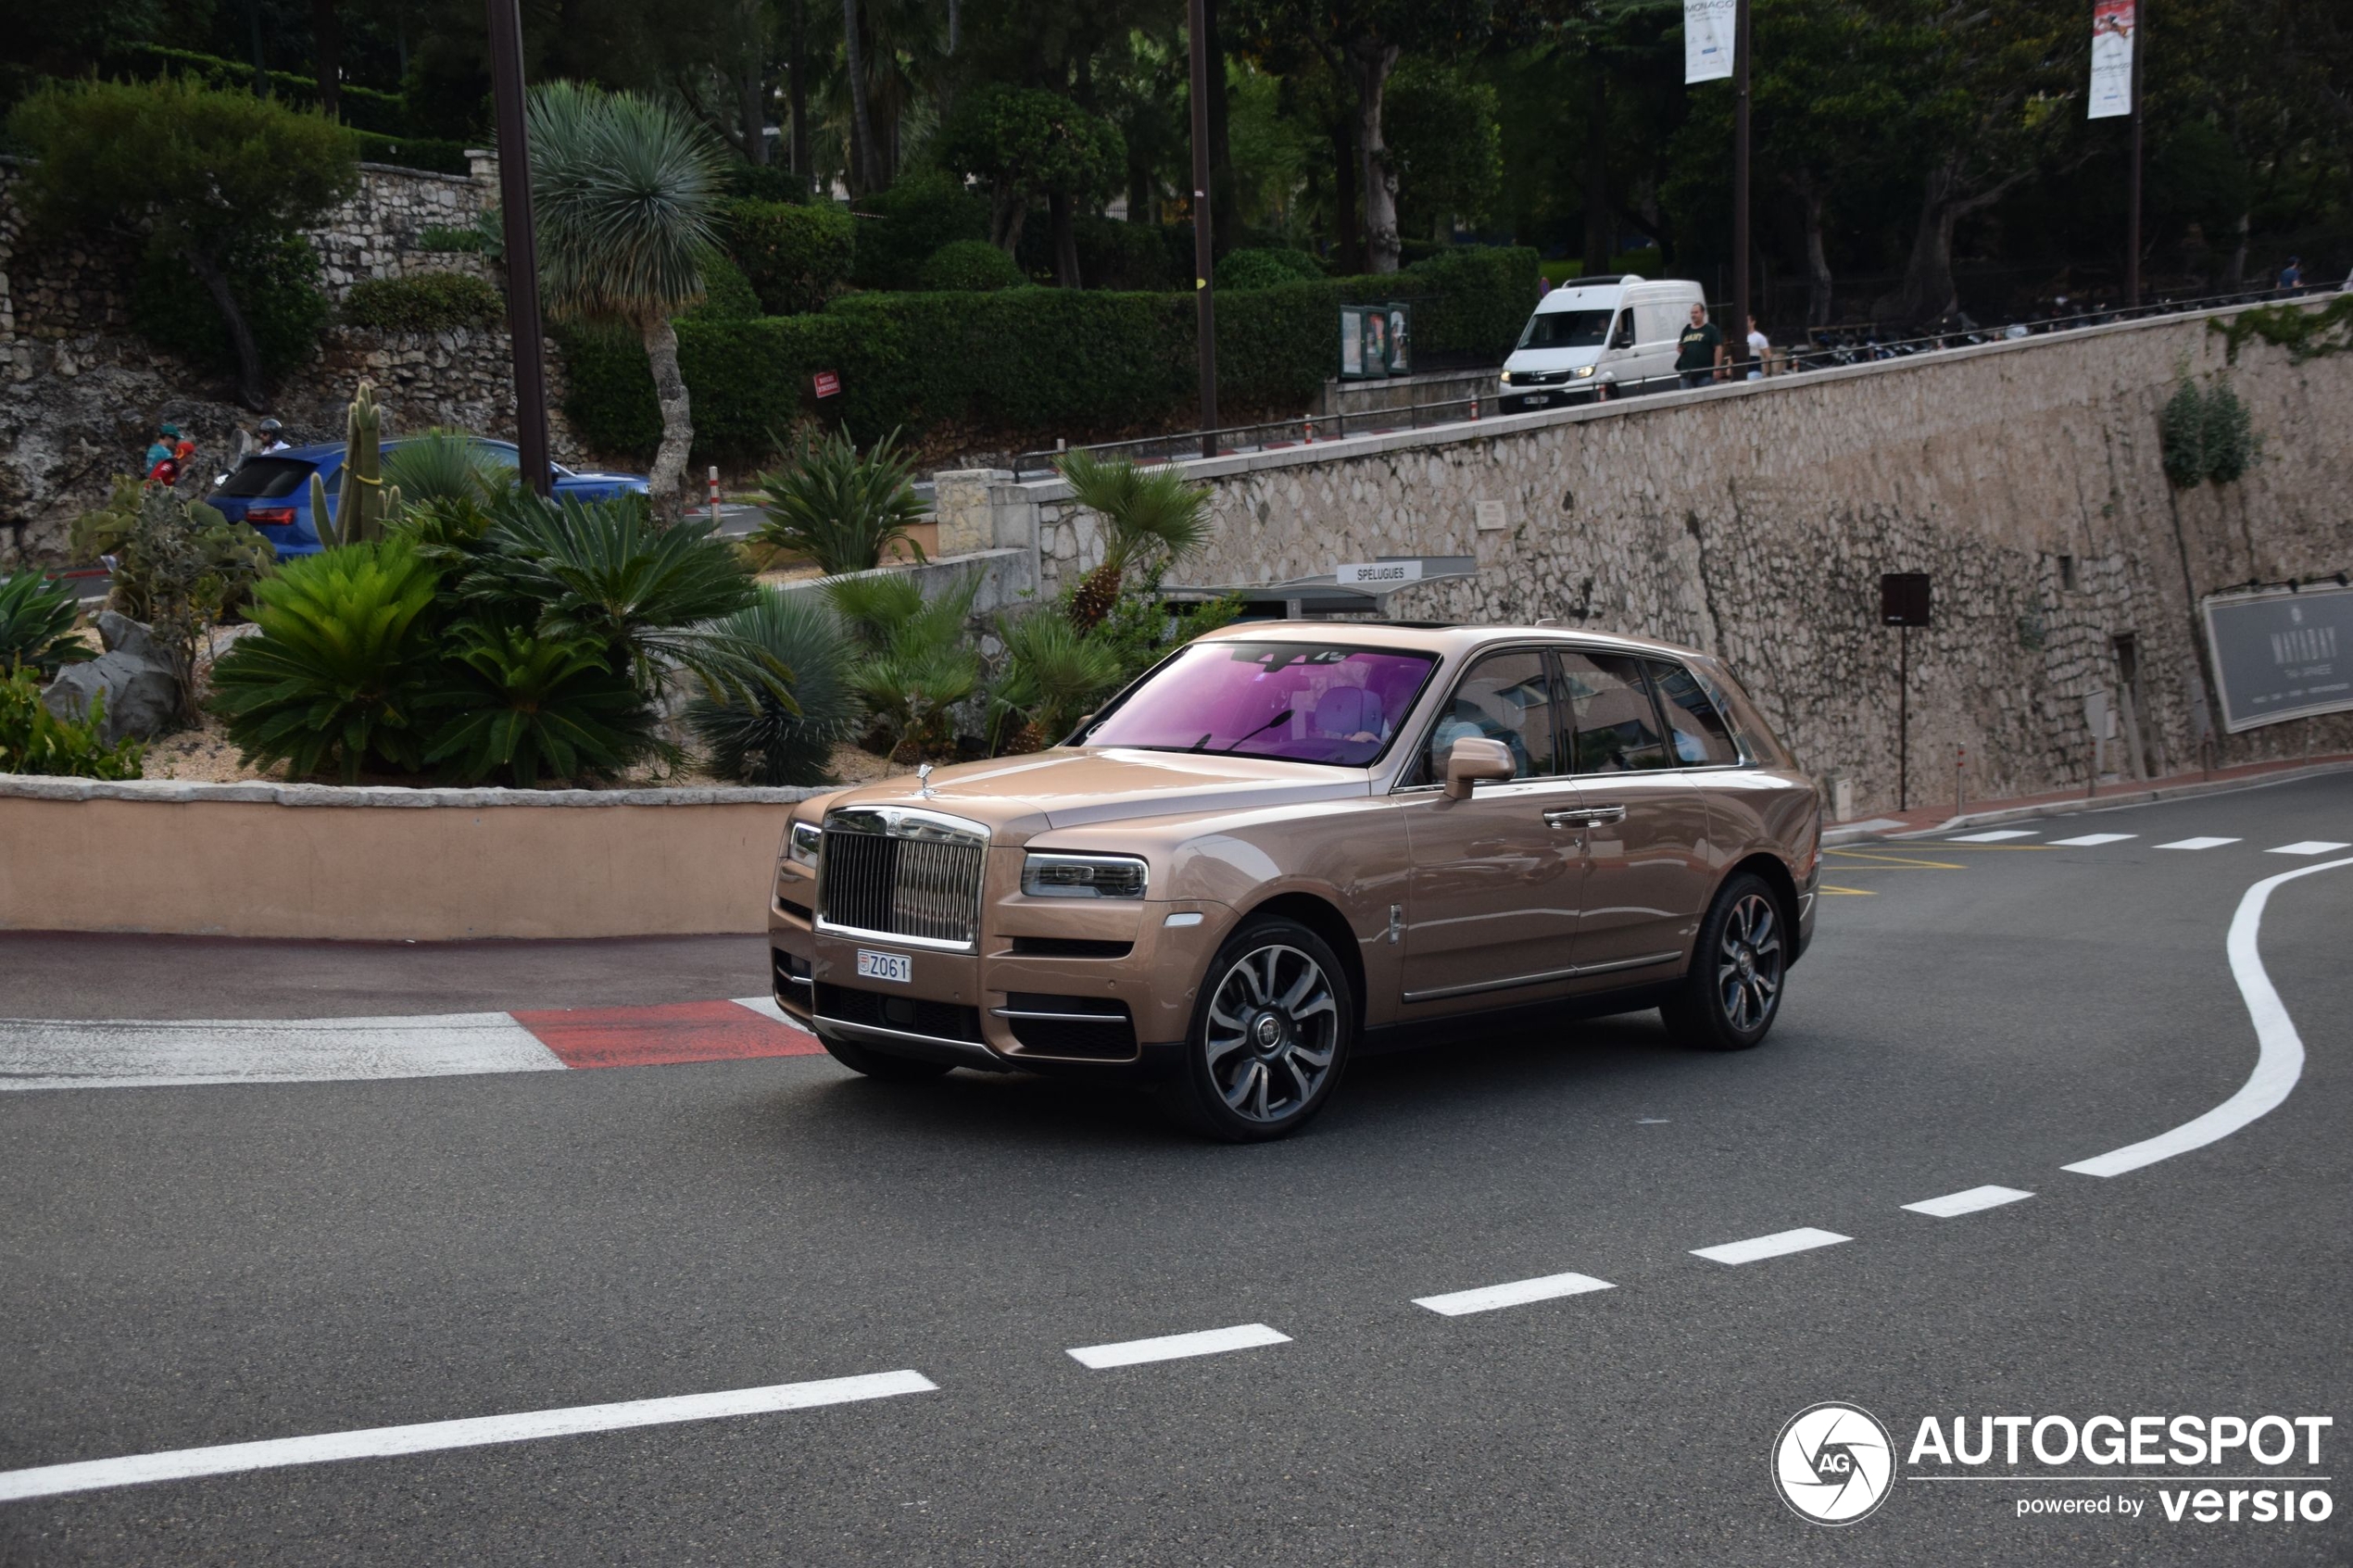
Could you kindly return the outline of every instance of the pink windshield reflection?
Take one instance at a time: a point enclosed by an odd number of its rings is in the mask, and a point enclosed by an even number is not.
[[[1435,662],[1432,656],[1398,652],[1221,641],[1189,647],[1088,734],[1085,744],[1203,751],[1361,767],[1381,754]]]

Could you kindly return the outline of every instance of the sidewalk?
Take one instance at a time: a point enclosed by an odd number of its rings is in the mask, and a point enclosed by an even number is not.
[[[2088,796],[2082,789],[1996,800],[1963,800],[1961,812],[1956,815],[1948,803],[1934,803],[1828,826],[1822,840],[1827,847],[1868,838],[1914,836],[2032,817],[2061,815],[2112,807],[2186,797],[2353,769],[2353,754],[2333,754],[2307,759],[2247,764],[2206,772],[2195,771],[2149,781],[2129,781],[2103,785]]]

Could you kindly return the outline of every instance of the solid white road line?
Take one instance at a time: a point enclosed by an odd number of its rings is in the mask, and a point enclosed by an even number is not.
[[[1957,836],[1947,842],[1965,843],[1986,843],[2025,837],[2034,836],[2042,830],[2000,829],[1981,833]]]
[[[686,1396],[379,1428],[161,1452],[0,1473],[0,1502],[134,1485],[257,1470],[492,1445],[603,1431],[806,1409],[935,1390],[937,1386],[914,1371],[897,1372]]]
[[[275,1021],[160,1021],[88,1022],[0,1020],[0,1090],[388,1078],[562,1070],[562,1060],[505,1011],[449,1015]]]
[[[801,1024],[786,1014],[773,997],[731,998],[736,1003],[769,1020],[805,1033]]]
[[[1219,1353],[1290,1342],[1289,1336],[1264,1324],[1252,1323],[1219,1329],[1068,1349],[1067,1354],[1091,1369],[1097,1370]]]
[[[2353,844],[2331,841],[2300,841],[2269,849],[2267,853],[2307,857],[2334,852],[2353,847]]]
[[[2246,1082],[2226,1101],[2190,1122],[2146,1140],[2063,1167],[2068,1172],[2110,1178],[2221,1139],[2277,1107],[2293,1092],[2306,1060],[2302,1041],[2259,960],[2259,935],[2262,914],[2271,891],[2287,881],[2353,864],[2353,858],[2296,869],[2257,882],[2243,897],[2229,931],[2226,947],[2231,968],[2259,1039],[2259,1059]]]
[[[1568,1273],[1416,1299],[1414,1304],[1444,1315],[1464,1315],[1616,1287],[1609,1282],[1580,1273]]]
[[[1999,1185],[1987,1185],[1938,1198],[1901,1206],[1904,1210],[1941,1218],[1956,1217],[2028,1198],[2034,1195],[2030,1192]]]
[[[1849,1241],[1853,1238],[1819,1228],[1806,1227],[1737,1242],[1693,1249],[1693,1254],[1723,1264],[1735,1265]]]
[[[2051,842],[2054,847],[2095,847],[2129,840],[2139,836],[2132,834],[2096,833]]]
[[[2156,846],[2158,849],[2179,850],[2203,850],[2242,842],[2238,837],[2196,836]]]

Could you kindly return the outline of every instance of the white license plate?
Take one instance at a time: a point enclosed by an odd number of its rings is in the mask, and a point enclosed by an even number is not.
[[[905,985],[912,982],[912,959],[909,955],[880,952],[860,949],[856,954],[858,976]]]

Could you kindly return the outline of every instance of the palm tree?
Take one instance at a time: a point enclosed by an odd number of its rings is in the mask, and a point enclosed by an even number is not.
[[[674,515],[693,433],[689,397],[680,371],[673,317],[703,297],[705,259],[718,247],[716,203],[722,193],[723,157],[709,133],[669,108],[639,95],[556,81],[535,89],[529,106],[528,131],[543,288],[551,311],[582,318],[617,320],[638,331],[648,354],[664,432],[650,476],[655,505],[666,516]]]
[[[1174,465],[1144,470],[1125,459],[1100,459],[1084,451],[1070,452],[1058,466],[1078,504],[1096,512],[1102,521],[1104,559],[1083,582],[1072,604],[1071,619],[1082,633],[1099,625],[1116,602],[1126,568],[1160,549],[1173,561],[1188,557],[1206,544],[1213,529],[1207,515],[1210,488],[1187,483]]]

